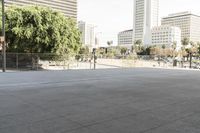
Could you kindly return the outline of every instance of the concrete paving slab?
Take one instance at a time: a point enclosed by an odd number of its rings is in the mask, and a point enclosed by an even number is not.
[[[163,69],[156,69],[138,68],[136,69],[120,69],[98,70],[57,71],[33,72],[23,72],[1,73],[0,76],[0,133],[180,133],[195,133],[200,132],[200,121],[199,117],[200,111],[200,90],[199,86],[200,76],[200,72],[196,71],[171,70]]]

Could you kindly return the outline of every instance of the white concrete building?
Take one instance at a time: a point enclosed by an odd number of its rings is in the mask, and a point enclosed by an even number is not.
[[[62,12],[65,16],[75,18],[73,19],[77,20],[77,0],[5,0],[6,6],[18,5],[19,6],[29,6],[36,5],[40,6],[49,7],[58,11]]]
[[[173,44],[175,41],[177,44],[177,49],[181,48],[181,29],[177,27],[167,26],[159,26],[152,28],[152,45],[160,46],[160,47],[164,46],[168,48],[170,48]]]
[[[133,44],[133,30],[125,30],[127,31],[123,31],[118,34],[118,45],[121,46],[126,47],[130,49]]]
[[[143,44],[146,45],[150,45],[151,43],[151,28],[157,26],[158,26],[159,22],[159,0],[134,0],[134,9],[133,32],[133,42],[137,40],[142,40]]]
[[[182,33],[181,36],[182,39],[187,38],[191,41],[196,42],[200,42],[200,16],[192,14],[191,12],[183,12],[179,13],[171,14],[166,17],[162,18],[162,22],[161,23],[162,25],[166,25],[175,26],[180,28]]]
[[[91,24],[87,24],[86,22],[80,21],[79,20],[78,25],[79,29],[81,33],[81,39],[82,43],[84,46],[88,46],[90,49],[95,48],[95,26]]]

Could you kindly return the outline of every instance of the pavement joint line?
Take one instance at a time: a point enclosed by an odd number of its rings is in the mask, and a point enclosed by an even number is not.
[[[18,85],[25,87],[23,86],[34,85],[38,85],[38,84],[42,85],[49,84],[47,85],[52,84],[57,84],[69,82],[75,82],[79,81],[77,82],[83,81],[81,82],[88,81],[92,81],[90,80],[94,81],[97,80],[98,82],[98,80],[113,79],[114,76],[109,76],[105,77],[101,78],[102,77],[96,78],[81,79],[70,80],[66,80],[57,82],[42,82],[28,83],[20,83],[6,84],[1,84],[0,87],[7,87],[20,86]],[[127,77],[131,78],[133,76],[140,76],[138,75],[127,75],[125,76],[123,77],[125,78],[129,78]],[[122,78],[121,76],[120,78]]]
[[[113,79],[113,76],[107,76],[109,77],[105,77],[102,79],[101,77],[97,78],[80,79],[70,80],[61,81],[57,82],[43,82],[27,83],[21,83],[5,84],[0,84],[0,87],[15,87],[17,86],[26,87],[24,86],[29,87],[35,87],[30,85],[39,85],[37,84],[42,85],[47,85],[54,84],[54,85],[63,83],[72,82],[81,82],[94,81],[98,81],[108,79]],[[120,77],[115,77],[114,81],[115,80],[120,80],[115,78],[135,78],[135,76],[139,76],[137,78],[140,77],[141,78],[144,76],[140,75],[126,75],[128,76]],[[61,87],[63,86],[58,86]],[[134,79],[136,80],[138,79]],[[2,90],[1,88],[0,90]]]
[[[141,133],[148,133],[149,131],[153,131],[154,130],[165,126],[170,125],[178,121],[183,120],[186,118],[191,116],[195,114],[194,112],[192,113],[191,113],[186,116],[184,116],[180,118],[178,118],[175,120],[170,121],[165,123],[166,124],[161,124],[157,126],[151,128],[144,131],[138,132]]]
[[[53,116],[55,116],[50,118],[49,118],[37,121],[32,121],[28,123],[28,124],[40,122],[53,119],[55,118],[59,118],[57,117],[62,118],[64,117],[59,115],[58,115],[53,112],[48,112]],[[34,104],[35,103],[30,103],[26,101],[26,103],[25,100],[19,97],[14,96],[16,95],[11,95],[9,96],[13,96],[17,98],[18,99],[23,100],[21,101],[25,102],[25,104],[30,105],[30,104],[37,108],[39,108],[41,110],[46,111],[42,106]],[[67,120],[68,120],[81,126],[83,126],[83,125],[77,122],[67,118]],[[21,114],[25,113],[26,112],[22,112],[22,113],[11,114],[7,116],[11,116],[16,115],[18,114],[18,115]],[[1,128],[0,129],[12,127],[13,126],[10,126]]]
[[[42,107],[42,106],[34,104],[34,103],[29,102],[25,102],[25,100],[24,100],[20,97],[16,97],[15,95],[11,95],[9,96],[13,96],[23,101],[28,105],[30,105],[30,104],[36,107],[36,108],[40,108],[38,109],[45,111],[47,110]],[[56,117],[54,118],[58,117],[63,118],[63,115],[55,114],[54,112],[50,111],[49,113],[54,116],[54,117],[51,118],[48,119],[54,119],[52,118]],[[77,124],[81,126],[85,126],[80,123],[76,121],[70,119],[66,117],[64,118],[67,118],[67,120],[72,121],[72,122]],[[43,120],[41,120],[35,122],[39,122],[47,120],[49,120],[47,119]],[[21,113],[17,113],[19,114],[23,114],[25,112]]]
[[[55,116],[57,117],[48,118],[36,121],[31,121],[26,123],[26,126],[30,126],[35,123],[39,123],[45,121],[51,120],[57,118],[64,118],[60,116]],[[25,124],[23,123],[20,124],[12,125],[1,127],[0,128],[1,129],[10,128],[16,126],[22,126]],[[76,122],[69,119],[66,120],[73,122],[73,123],[78,125],[81,127],[76,128],[73,129],[83,128],[80,126],[82,126],[82,125]]]
[[[107,122],[120,119],[135,115],[141,113],[150,111],[155,109],[167,107],[166,106],[177,104],[181,104],[179,103],[181,102],[176,102],[174,103],[168,104],[156,107],[157,108],[150,108],[143,111],[140,111],[135,113],[131,113],[127,115],[120,116],[111,118],[110,119],[106,119],[101,121],[95,122],[92,124],[82,124],[77,121],[72,120],[68,118],[65,116],[61,115],[57,115],[53,112],[50,112],[51,114],[55,116],[55,118],[58,117],[62,118],[64,117],[73,122],[76,123],[82,127],[79,128],[88,128],[92,126],[101,124]],[[19,99],[23,101],[27,104],[31,104],[38,108],[42,110],[45,110],[42,106],[27,102],[25,102],[22,98],[18,97],[15,96],[15,95],[11,95],[9,96],[14,96]],[[54,118],[51,118],[47,119],[36,121],[34,122],[39,122],[51,119],[52,119]],[[181,103],[186,103],[186,101],[182,102]],[[139,100],[134,101],[137,102],[141,100]],[[119,105],[118,105],[119,107],[121,106]]]
[[[200,109],[198,108],[199,102],[199,96],[200,90],[198,85],[200,76],[197,72],[165,71],[155,71],[149,70],[152,72],[147,73],[144,80],[140,80],[145,76],[142,75],[147,71],[130,71],[118,72],[111,71],[109,74],[113,73],[112,79],[105,79],[105,81],[96,81],[65,83],[59,83],[43,85],[44,84],[35,85],[35,88],[28,88],[29,86],[6,87],[12,89],[13,88],[14,91],[5,88],[0,90],[0,96],[3,101],[3,114],[6,114],[7,108],[8,106],[8,113],[25,112],[23,119],[23,115],[18,115],[1,118],[3,123],[5,119],[8,124],[18,128],[23,127],[14,125],[24,123],[24,129],[24,130],[29,129],[27,121],[31,123],[33,127],[31,127],[32,132],[34,133],[34,128],[41,125],[41,129],[48,129],[45,125],[50,126],[60,120],[62,124],[60,133],[66,130],[67,133],[73,130],[77,130],[77,132],[85,131],[89,133],[95,132],[95,126],[91,125],[92,124],[98,125],[98,124],[102,125],[102,129],[109,123],[117,122],[115,126],[120,126],[121,122],[131,120],[130,124],[135,123],[135,120],[140,119],[136,124],[139,124],[144,121],[144,125],[138,125],[138,128],[142,127],[147,124],[151,123],[151,118],[153,119],[153,123],[149,125],[146,129],[141,128],[140,133],[148,133],[169,128],[173,130],[177,126],[184,124],[188,132],[199,128],[198,125],[199,119],[198,117]],[[53,75],[53,77],[49,76],[44,80],[37,79],[37,77],[44,78],[40,75],[33,74],[33,80],[48,81],[62,81],[65,76],[65,73],[60,76]],[[94,73],[90,77],[90,73],[77,76],[78,72],[71,79],[82,78],[92,78],[96,76],[98,77],[105,74],[100,71],[100,74]],[[123,132],[134,130],[132,126],[127,123],[127,131],[125,128]],[[132,74],[131,78],[122,77],[130,72]],[[5,76],[5,83],[9,81],[11,76]],[[48,119],[47,121],[39,123],[34,123],[42,120]],[[15,99],[17,104],[10,104]],[[21,81],[23,84],[23,78],[15,82]],[[71,125],[65,127],[66,122]],[[53,122],[49,123],[49,119],[50,117]],[[25,104],[30,104],[30,106],[22,106]],[[68,100],[70,101],[63,102],[60,100]],[[25,75],[21,74],[28,78],[29,74]],[[75,107],[75,109],[71,104],[71,100]],[[18,75],[13,74],[14,77],[20,76]],[[82,104],[80,106],[75,104],[77,103]],[[1,97],[1,94],[7,94]],[[54,126],[53,129],[60,126]],[[142,74],[138,76],[138,72]],[[44,90],[37,91],[42,88]],[[9,131],[13,129],[5,129]],[[1,125],[6,127],[6,124]],[[115,119],[115,118],[120,117],[122,118]],[[111,119],[107,122],[105,121]],[[185,130],[181,128],[182,131]]]
[[[77,130],[82,129],[91,129],[87,127],[81,127],[79,128],[68,131],[60,132],[63,133],[70,133]],[[96,131],[94,132],[96,133],[100,133],[102,132]]]
[[[130,116],[134,116],[140,113],[142,113],[154,110],[155,109],[160,109],[170,105],[179,104],[181,103],[179,102],[175,102],[177,103],[173,103],[165,105],[159,106],[160,107],[151,108],[141,111],[135,113],[131,113],[126,115],[115,117],[105,120],[99,121],[100,122],[95,122],[92,124],[85,124],[84,127],[87,128],[91,127],[91,126],[103,124],[103,123],[112,121],[121,119],[126,118]],[[185,100],[184,102],[180,102],[182,103],[186,103]]]

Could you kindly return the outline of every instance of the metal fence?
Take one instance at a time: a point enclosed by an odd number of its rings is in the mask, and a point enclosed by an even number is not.
[[[189,58],[177,59],[170,57],[149,56],[127,55],[112,56],[106,55],[95,55],[91,54],[87,55],[60,55],[45,53],[7,53],[6,59],[7,61],[7,70],[22,71],[27,71],[32,70],[36,71],[49,70],[60,70],[81,69],[98,69],[119,68],[125,68],[144,67],[148,67],[175,68],[189,68],[190,65]],[[199,57],[193,57],[192,60],[193,60],[191,66],[195,69],[200,69],[200,61]],[[0,58],[0,69],[2,69],[2,58]]]

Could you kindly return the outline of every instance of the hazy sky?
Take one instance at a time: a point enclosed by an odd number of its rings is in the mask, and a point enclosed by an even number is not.
[[[96,25],[97,27],[98,32],[102,32],[101,37],[102,35],[102,39],[101,43],[105,43],[109,40],[113,40],[116,45],[117,41],[117,36],[118,32],[132,28],[133,18],[133,0],[78,0],[78,20],[82,20],[92,24]],[[160,15],[159,13],[160,18],[164,16],[166,16],[170,13],[173,13],[185,11],[191,11],[195,13],[199,14],[200,10],[200,1],[198,0],[160,0]]]

